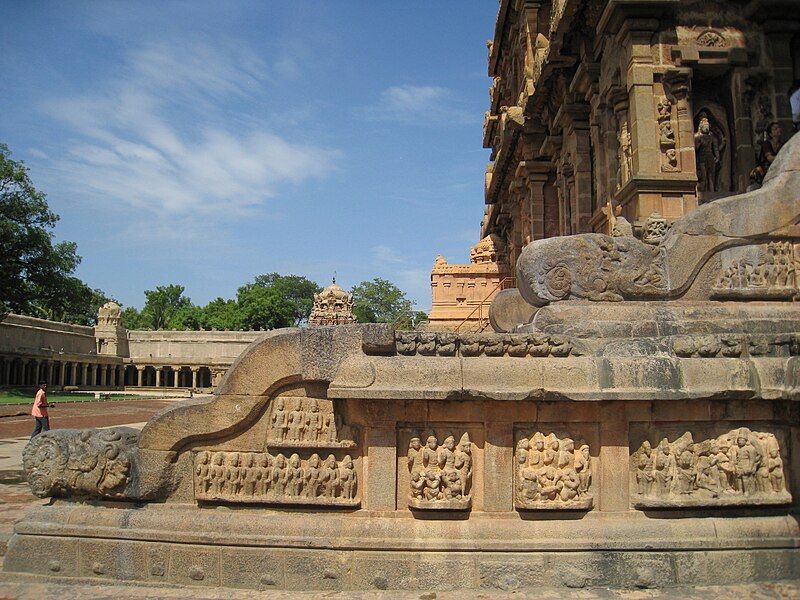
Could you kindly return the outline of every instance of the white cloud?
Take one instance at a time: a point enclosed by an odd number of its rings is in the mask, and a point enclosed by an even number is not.
[[[373,106],[362,108],[358,110],[365,119],[377,121],[423,121],[428,123],[434,120],[438,120],[444,123],[450,122],[460,124],[476,122],[481,119],[483,115],[475,115],[459,106],[457,96],[449,89],[438,86],[398,85],[389,87],[382,91],[378,102]]]
[[[116,202],[160,214],[198,217],[210,215],[234,219],[278,193],[282,186],[325,175],[332,169],[337,152],[282,137],[251,116],[241,107],[249,101],[266,95],[269,68],[255,54],[225,45],[190,44],[175,48],[157,42],[132,51],[117,80],[105,83],[104,91],[73,98],[51,100],[44,105],[45,112],[66,124],[74,137],[64,155],[52,164],[67,184],[104,202]]]

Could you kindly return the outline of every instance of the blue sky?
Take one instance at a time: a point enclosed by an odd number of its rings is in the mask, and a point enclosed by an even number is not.
[[[422,310],[430,309],[429,271],[438,252],[453,262],[466,262],[470,245],[477,241],[483,206],[483,174],[489,152],[481,148],[483,112],[488,105],[485,40],[491,37],[498,4],[493,0],[426,2],[353,1],[231,2],[46,2],[7,0],[0,4],[0,140],[29,166],[36,185],[47,192],[50,205],[61,217],[55,236],[77,242],[83,260],[77,275],[128,305],[142,306],[143,290],[170,283],[181,283],[195,303],[235,295],[236,288],[262,272],[296,273],[326,285],[335,270],[343,286],[382,276],[400,285]]]

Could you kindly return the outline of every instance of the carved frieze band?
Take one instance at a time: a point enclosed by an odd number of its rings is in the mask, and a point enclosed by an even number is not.
[[[194,464],[195,495],[197,500],[242,503],[275,504],[294,504],[336,506],[359,506],[358,479],[353,459],[349,454],[338,460],[332,453],[323,460],[316,452],[306,459],[293,452],[288,458],[284,454],[256,453],[250,452],[202,451],[195,454]]]
[[[588,445],[565,436],[559,439],[554,433],[544,434],[538,431],[518,440],[516,445],[515,492],[515,505],[516,509],[535,510],[587,510],[592,508],[593,497],[590,491],[592,479],[591,459]]]
[[[273,401],[270,414],[267,441],[268,447],[287,448],[348,448],[357,446],[358,435],[355,427],[344,424],[333,408],[333,401],[324,399],[293,397],[278,397]]]
[[[736,358],[744,356],[758,357],[767,356],[778,357],[795,356],[800,354],[800,335],[788,333],[786,334],[764,335],[690,335],[674,337],[672,343],[673,351],[676,356],[683,358]]]
[[[473,466],[472,445],[468,432],[463,433],[456,444],[456,435],[446,434],[441,442],[434,432],[429,431],[419,434],[413,434],[409,442],[407,458],[410,476],[409,507],[424,510],[468,510],[471,506],[472,466]]]
[[[397,331],[395,335],[397,353],[403,355],[442,356],[457,356],[470,357],[481,356],[500,357],[504,356],[517,357],[564,357],[581,355],[571,341],[565,338],[543,334],[465,334],[404,331]]]
[[[678,159],[678,155],[676,147],[676,135],[672,123],[673,103],[667,96],[663,96],[658,100],[657,109],[658,114],[657,121],[658,127],[659,143],[661,151],[661,172],[674,172],[679,171]]]
[[[791,502],[791,495],[787,492],[780,446],[775,434],[739,428],[714,438],[696,442],[688,431],[671,443],[666,437],[662,439],[654,449],[647,439],[632,455],[630,463],[633,476],[633,503],[636,508],[783,504]]]
[[[712,297],[731,299],[789,299],[800,294],[797,277],[798,265],[793,244],[789,241],[778,241],[749,248],[750,252],[743,258],[729,262],[724,268],[712,290]]]

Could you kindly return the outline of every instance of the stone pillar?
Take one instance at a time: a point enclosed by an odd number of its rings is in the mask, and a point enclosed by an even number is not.
[[[484,497],[484,512],[509,512],[513,510],[513,480],[514,458],[513,425],[507,422],[486,424],[486,438],[484,448],[484,481],[483,485]]]
[[[82,384],[85,388],[89,383],[89,365],[90,364],[86,363],[82,365]]]
[[[103,364],[101,367],[101,376],[100,383],[101,387],[103,387],[107,386],[108,378],[108,370],[109,366],[107,364]]]
[[[163,367],[159,367],[157,368],[156,369],[156,387],[161,387],[162,377],[162,373]]]
[[[136,384],[138,387],[142,387],[143,383],[143,374],[144,368],[142,367],[137,366],[136,368],[137,372],[137,380]]]
[[[59,377],[59,385],[63,387],[65,385],[66,363],[62,361],[60,362]]]
[[[364,492],[364,505],[369,510],[396,510],[397,464],[396,433],[394,428],[370,428],[366,431],[366,454],[365,458],[366,486]],[[370,477],[370,472],[374,474]]]
[[[10,384],[11,370],[11,364],[12,362],[10,357],[4,357],[4,377],[3,381],[6,385]]]
[[[174,388],[178,388],[179,386],[180,372],[180,367],[173,367],[174,378],[173,385]]]
[[[74,386],[75,384],[76,386],[77,378],[77,364],[76,362],[72,362],[70,366],[70,384]]]
[[[599,455],[600,469],[600,484],[599,509],[604,512],[613,511],[629,511],[629,468],[628,419],[624,402],[611,402],[601,407],[602,415],[600,433],[600,451]]]
[[[52,383],[54,376],[55,365],[54,361],[50,360],[49,362],[48,360],[47,371],[47,380],[48,384]]]
[[[195,367],[194,366],[191,370],[192,374],[192,389],[196,389],[197,387],[197,383],[199,368]]]
[[[39,369],[40,371],[40,360],[36,359],[32,359],[32,377],[34,386],[39,384],[40,378]]]

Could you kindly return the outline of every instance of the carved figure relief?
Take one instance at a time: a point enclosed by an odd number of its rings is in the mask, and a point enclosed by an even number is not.
[[[798,267],[792,242],[786,241],[776,241],[754,248],[755,252],[750,252],[748,256],[730,262],[723,270],[712,291],[712,296],[716,298],[746,299],[769,298],[790,298],[798,293],[797,273]]]
[[[23,466],[32,492],[39,497],[95,497],[118,498],[127,497],[126,488],[131,478],[133,459],[139,437],[138,430],[123,427],[99,430],[72,430],[66,429],[47,432],[32,439],[23,450]]]
[[[437,332],[396,331],[395,335],[397,352],[402,355],[447,356],[460,356],[467,357],[486,356],[497,357],[508,356],[520,358],[528,356],[533,357],[563,357],[581,355],[569,339],[559,336],[540,334],[488,334],[482,333],[457,335],[453,333]]]
[[[469,434],[465,432],[456,443],[456,438],[453,434],[446,435],[441,443],[433,431],[411,436],[408,448],[408,467],[410,475],[410,486],[408,502],[410,508],[429,510],[465,510],[471,508],[472,463],[472,448]]]
[[[620,128],[618,134],[618,157],[619,173],[617,185],[617,189],[621,188],[630,180],[633,171],[632,164],[632,142],[628,127],[627,119],[627,115],[623,113],[620,119]]]
[[[699,35],[696,40],[697,45],[705,47],[725,47],[727,44],[725,38],[717,32],[713,30],[706,30]]]
[[[332,400],[295,397],[278,397],[273,402],[269,419],[269,425],[267,437],[267,446],[274,447],[335,448],[357,446],[357,432],[354,427],[344,424],[341,419],[334,411]]]
[[[645,223],[642,238],[643,242],[653,245],[657,245],[661,243],[669,230],[669,226],[666,219],[658,213],[652,213]]]
[[[673,104],[668,97],[664,96],[659,99],[657,107],[658,115],[657,122],[659,133],[659,143],[662,155],[661,162],[661,168],[662,172],[674,172],[679,170],[677,161],[676,138],[672,123]]]
[[[664,437],[654,448],[647,439],[631,457],[631,467],[635,482],[634,507],[650,507],[783,504],[791,501],[791,496],[787,490],[780,447],[775,434],[755,431],[742,427],[714,438],[695,443],[690,432],[685,433],[673,442]]]
[[[577,443],[569,437],[558,438],[553,432],[546,435],[541,432],[536,432],[528,437],[523,437],[517,442],[515,456],[515,507],[519,509],[561,510],[570,509],[587,510],[592,507],[593,499],[590,489],[592,478],[591,458],[588,445],[582,442]]]
[[[358,496],[358,478],[352,457],[348,453],[340,461],[331,453],[323,460],[318,453],[313,453],[305,460],[297,453],[291,453],[288,457],[283,453],[266,453],[211,451],[200,451],[194,455],[194,471],[195,495],[197,500],[245,503],[276,504],[307,504],[341,506],[356,506],[360,504]]]
[[[712,124],[707,113],[701,111],[694,138],[699,192],[714,192],[721,191],[720,177],[723,161],[723,156],[726,146],[726,142],[720,128],[712,128]]]

